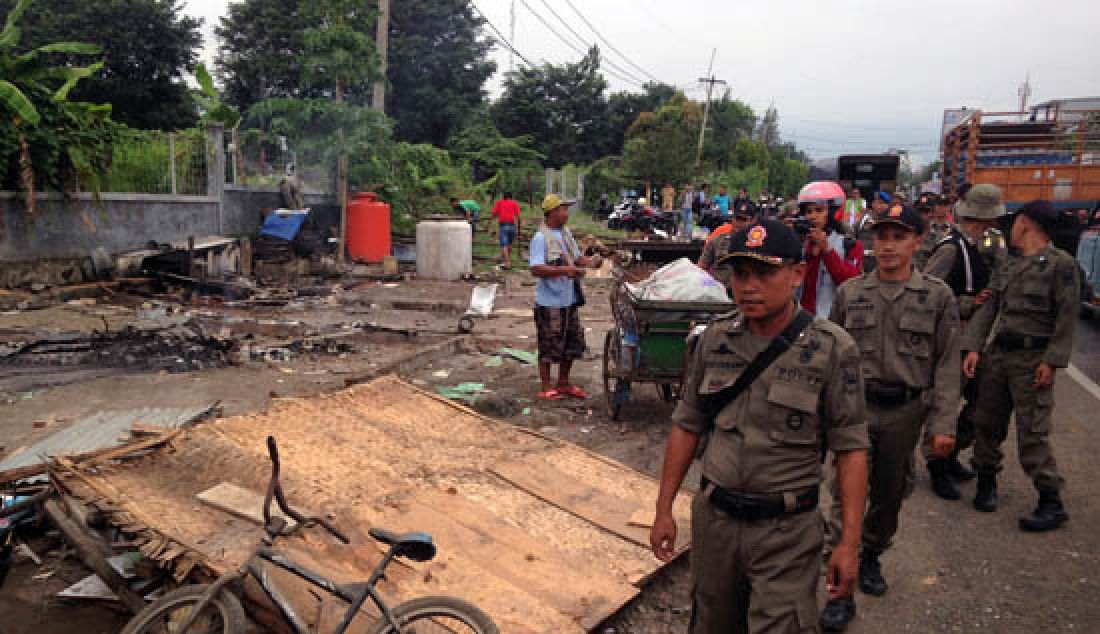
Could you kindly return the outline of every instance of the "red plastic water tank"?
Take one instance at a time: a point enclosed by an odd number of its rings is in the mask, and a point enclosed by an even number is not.
[[[348,255],[351,260],[372,263],[381,263],[386,255],[391,255],[391,207],[386,203],[377,201],[377,194],[370,192],[355,194],[348,203],[347,220],[347,241]]]

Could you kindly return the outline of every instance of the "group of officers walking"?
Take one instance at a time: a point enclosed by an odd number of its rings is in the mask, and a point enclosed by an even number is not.
[[[783,221],[757,218],[731,232],[713,269],[731,290],[738,309],[719,317],[693,336],[683,393],[667,443],[650,543],[658,558],[670,560],[676,539],[672,503],[695,456],[702,456],[702,480],[692,508],[692,633],[841,631],[856,614],[855,589],[880,597],[889,589],[879,561],[897,533],[901,507],[913,484],[913,453],[922,442],[934,490],[941,498],[959,500],[958,482],[977,477],[973,508],[988,513],[997,509],[997,476],[1005,459],[1001,449],[1014,413],[1019,462],[1038,490],[1038,505],[1018,523],[1022,531],[1051,531],[1068,520],[1060,494],[1063,484],[1050,444],[1054,374],[1069,363],[1080,291],[1077,262],[1050,242],[1059,216],[1049,202],[1035,201],[1008,215],[997,187],[976,184],[954,206],[955,224],[929,231],[935,200],[877,208],[863,225],[873,242],[874,268],[837,285],[829,315],[808,313],[795,299],[804,280],[807,240]],[[833,505],[820,514],[816,511],[826,463],[832,466]],[[838,194],[824,203],[839,220],[846,201],[843,190],[831,183]],[[824,555],[828,601],[819,613],[817,595]],[[972,447],[971,470],[959,461],[959,452]],[[832,191],[815,182],[812,192]]]

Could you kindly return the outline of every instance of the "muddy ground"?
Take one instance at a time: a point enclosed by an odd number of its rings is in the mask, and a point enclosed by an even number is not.
[[[1100,542],[1096,537],[1100,522],[1094,455],[1100,454],[1100,440],[1091,425],[1098,399],[1063,372],[1056,387],[1055,453],[1068,482],[1065,498],[1072,519],[1065,529],[1046,535],[1021,534],[1015,522],[1035,504],[1034,493],[1013,458],[1001,479],[1001,510],[991,515],[973,511],[967,499],[952,504],[935,498],[928,489],[927,474],[920,469],[917,490],[903,508],[902,528],[894,549],[884,556],[884,571],[892,587],[886,598],[859,597],[859,615],[849,632],[975,632],[1100,631]],[[298,359],[286,364],[259,364],[174,375],[132,375],[107,377],[41,390],[0,407],[0,438],[10,451],[49,431],[32,424],[45,419],[52,426],[101,409],[190,404],[204,399],[222,400],[226,415],[260,409],[274,396],[313,394],[342,387],[349,378],[361,379],[394,358],[445,339],[469,297],[470,285],[409,282],[394,287],[377,284],[360,290],[366,306],[377,305],[371,317],[394,325],[439,331],[416,341],[365,341],[365,352],[334,359]],[[604,333],[612,325],[607,310],[607,281],[591,281],[588,306],[581,311],[590,353],[574,369],[575,381],[589,392],[589,399],[548,403],[537,400],[537,368],[505,356],[496,366],[496,350],[503,345],[534,351],[535,343],[530,311],[533,292],[528,278],[516,273],[499,295],[495,317],[476,321],[473,342],[408,370],[405,377],[428,389],[477,381],[488,389],[471,406],[487,414],[569,440],[657,477],[671,408],[652,386],[639,386],[623,410],[621,423],[609,421],[602,401],[601,356]],[[43,568],[21,561],[0,596],[0,633],[116,632],[124,619],[108,606],[72,606],[50,596],[83,573],[75,564],[48,558]],[[678,561],[661,572],[633,603],[605,625],[605,631],[650,634],[686,631],[690,613],[689,571],[685,561]],[[58,570],[48,578],[35,577],[51,570]],[[1013,456],[1014,444],[1009,442],[1005,452]],[[973,495],[973,484],[967,484],[964,493]]]

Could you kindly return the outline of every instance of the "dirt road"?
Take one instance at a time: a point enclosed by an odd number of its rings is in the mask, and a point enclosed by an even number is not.
[[[1100,485],[1094,480],[1100,437],[1092,427],[1100,400],[1063,371],[1057,379],[1054,443],[1056,455],[1068,483],[1065,500],[1072,519],[1064,529],[1045,535],[1023,534],[1017,527],[1017,518],[1029,512],[1036,498],[1013,456],[1001,478],[1001,509],[995,514],[980,514],[969,505],[973,484],[964,486],[966,499],[950,504],[931,495],[925,470],[919,470],[917,490],[903,508],[902,525],[895,547],[883,557],[884,571],[892,587],[886,598],[858,597],[859,614],[849,631],[855,634],[907,632],[992,632],[1010,634],[1055,631],[1100,632],[1100,539]],[[604,335],[611,324],[605,313],[606,289],[593,282],[582,316],[591,353],[575,367],[575,377],[591,394],[586,402],[545,403],[537,401],[537,368],[506,358],[499,367],[486,366],[490,354],[461,354],[441,360],[407,377],[424,386],[452,385],[468,381],[483,382],[492,392],[474,406],[511,422],[565,438],[657,477],[671,409],[649,385],[635,390],[635,398],[623,408],[623,422],[609,422],[603,408],[599,353]],[[0,632],[46,634],[76,631],[107,632],[116,630],[120,618],[107,608],[87,607],[76,610],[50,600],[32,601],[53,589],[49,581],[32,580],[33,569],[26,564],[13,581],[20,587],[0,593],[0,613],[14,616],[0,620]],[[689,572],[684,560],[661,572],[632,604],[603,627],[604,632],[651,634],[686,631],[690,613]],[[530,287],[520,287],[503,303],[512,308],[510,316],[478,323],[476,334],[483,339],[485,353],[502,344],[533,349],[533,325],[522,309]],[[232,373],[222,369],[217,379],[231,381]],[[242,376],[238,387],[250,386],[250,379]],[[67,398],[79,398],[77,390],[70,388]],[[1014,443],[1010,442],[1005,453],[1014,456]]]

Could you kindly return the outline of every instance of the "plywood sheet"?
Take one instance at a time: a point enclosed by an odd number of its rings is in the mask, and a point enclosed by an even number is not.
[[[223,483],[254,493],[265,489],[271,471],[264,441],[269,434],[277,438],[282,462],[282,485],[293,508],[328,516],[352,538],[351,546],[340,545],[315,529],[277,543],[296,560],[342,583],[365,580],[382,553],[366,532],[370,526],[432,533],[440,552],[432,562],[394,562],[380,591],[393,601],[440,594],[464,597],[489,613],[504,632],[579,632],[591,630],[638,593],[633,581],[646,578],[661,566],[646,546],[648,529],[629,522],[652,508],[658,487],[651,478],[567,443],[488,418],[389,376],[338,392],[310,398],[277,400],[268,411],[218,420],[187,430],[167,448],[115,466],[97,465],[63,481],[76,494],[108,511],[112,521],[131,534],[144,534],[145,550],[194,566],[191,557],[212,575],[239,565],[262,536],[252,512],[209,510],[194,496]],[[314,603],[300,607],[299,614],[316,615],[332,612],[301,587],[287,591],[297,600]],[[254,508],[255,499],[235,506]],[[681,535],[691,534],[685,522]]]

